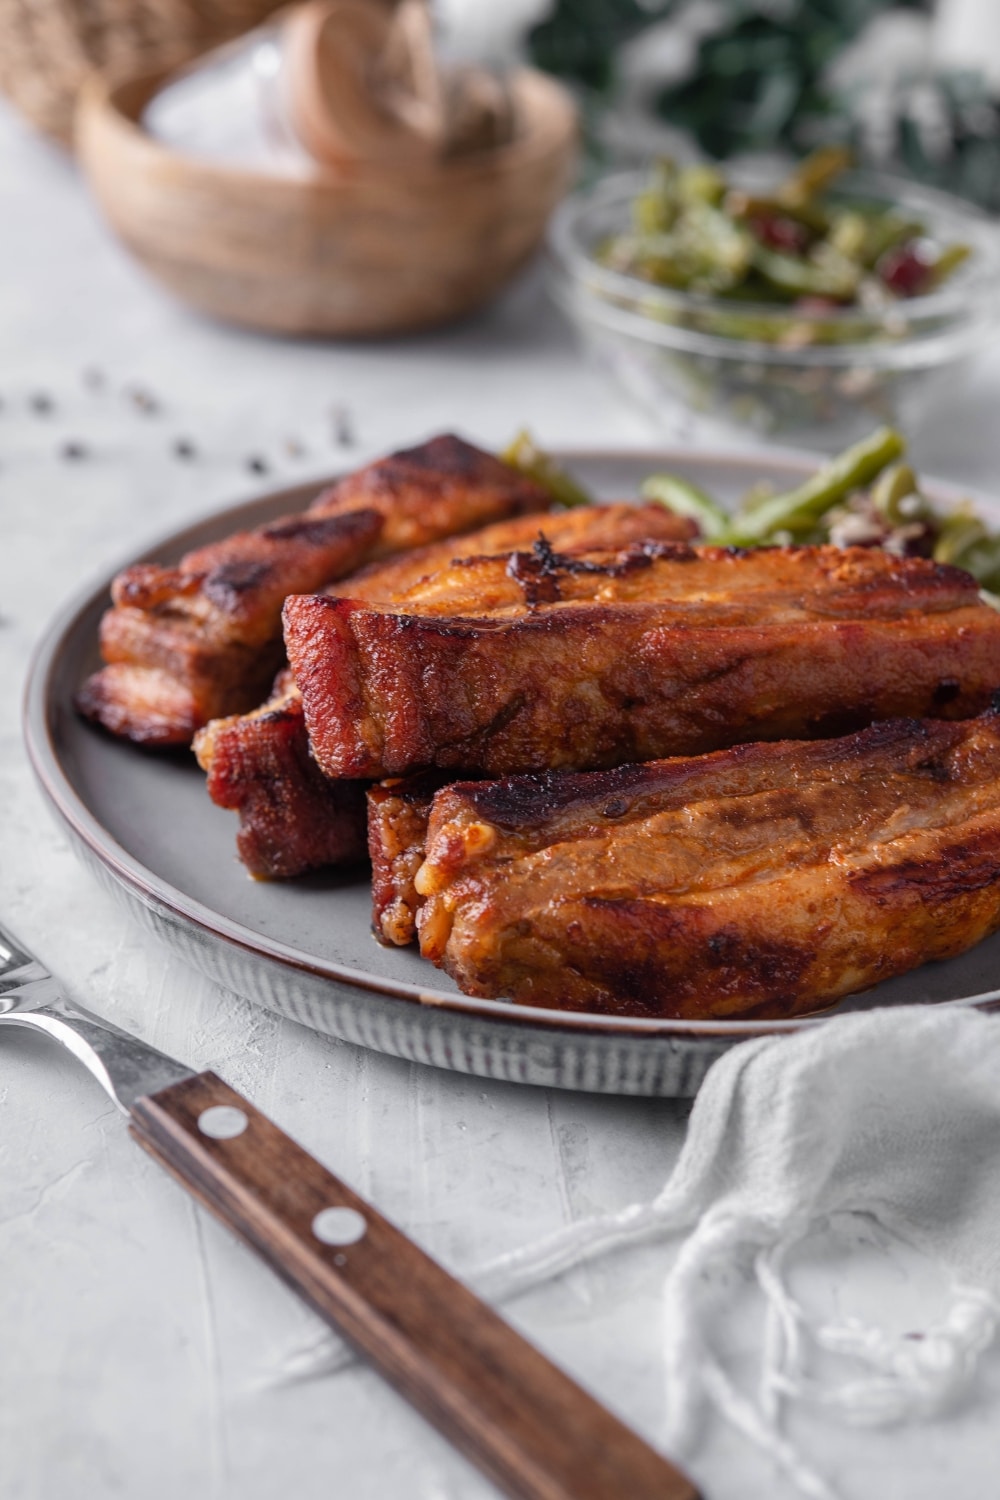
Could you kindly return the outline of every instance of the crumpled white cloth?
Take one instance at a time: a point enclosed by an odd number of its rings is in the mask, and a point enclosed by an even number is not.
[[[1000,1322],[1000,1019],[964,1007],[889,1007],[830,1019],[796,1033],[739,1044],[713,1066],[695,1102],[682,1155],[655,1200],[577,1222],[542,1241],[501,1258],[467,1277],[482,1295],[497,1300],[517,1294],[601,1252],[660,1237],[674,1242],[664,1286],[663,1347],[667,1423],[662,1445],[678,1459],[694,1451],[704,1417],[714,1409],[770,1454],[804,1495],[826,1500],[834,1493],[792,1448],[780,1429],[784,1403],[804,1401],[847,1423],[881,1425],[934,1415],[948,1405],[967,1381]],[[833,1325],[813,1320],[791,1295],[785,1273],[789,1253],[807,1237],[843,1213],[862,1213],[934,1260],[950,1282],[950,1308],[915,1341],[851,1319]],[[758,1391],[750,1397],[731,1380],[711,1339],[719,1298],[703,1274],[711,1267],[744,1266],[750,1259],[767,1309]],[[285,1379],[336,1367],[348,1357],[328,1340],[284,1367]],[[848,1356],[852,1375],[821,1379],[812,1367],[819,1348]]]

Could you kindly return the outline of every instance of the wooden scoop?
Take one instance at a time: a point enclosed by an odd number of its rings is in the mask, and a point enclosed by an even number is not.
[[[364,162],[399,165],[443,155],[446,136],[444,90],[433,50],[430,14],[422,0],[402,0],[396,7],[377,0],[311,0],[289,12],[284,28],[283,51],[287,67],[286,105],[294,131],[316,160],[335,167]]]

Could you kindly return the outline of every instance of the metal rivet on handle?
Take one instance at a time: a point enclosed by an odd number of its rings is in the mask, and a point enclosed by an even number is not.
[[[197,1120],[199,1130],[204,1134],[215,1139],[230,1139],[241,1135],[247,1128],[249,1122],[247,1114],[236,1106],[211,1106],[202,1111]]]
[[[312,1221],[312,1230],[317,1239],[328,1245],[348,1245],[357,1242],[365,1235],[367,1228],[366,1220],[362,1214],[350,1207],[330,1207],[319,1212]]]

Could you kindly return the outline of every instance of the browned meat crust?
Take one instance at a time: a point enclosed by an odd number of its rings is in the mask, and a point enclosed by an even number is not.
[[[81,712],[118,734],[149,746],[190,744],[193,733],[211,718],[245,712],[259,704],[284,657],[280,626],[280,608],[288,593],[314,590],[355,570],[365,559],[466,531],[487,521],[549,507],[550,495],[518,472],[453,436],[372,463],[324,493],[307,514],[291,516],[192,552],[175,569],[146,565],[129,568],[114,581],[112,607],[102,620],[101,648],[106,667],[85,682],[76,701]]]
[[[77,694],[77,709],[113,732],[142,744],[159,746],[189,744],[195,730],[214,716],[251,709],[261,701],[285,655],[276,628],[284,598],[308,576],[316,589],[338,573],[349,572],[367,556],[382,526],[381,517],[373,510],[321,517],[291,516],[187,554],[175,569],[140,564],[119,574],[112,587],[113,608],[103,616],[99,640],[106,667],[88,679]]]
[[[411,589],[462,559],[493,557],[532,547],[541,535],[555,551],[564,554],[600,549],[617,550],[642,541],[688,541],[695,533],[694,523],[655,504],[610,503],[518,517],[482,528],[459,539],[449,538],[414,550],[390,561],[371,564],[326,591],[380,602],[399,601]]]
[[[1000,614],[981,602],[975,581],[961,570],[866,549],[796,548],[743,552],[655,543],[619,553],[554,557],[545,550],[457,564],[412,589],[398,607],[320,596],[292,596],[284,606],[286,642],[316,760],[327,775],[383,779],[433,767],[491,776],[537,769],[591,769],[670,754],[697,753],[748,740],[830,735],[889,716],[936,713],[955,719],[982,710],[1000,679]]]
[[[402,780],[386,782],[368,789],[368,847],[372,868],[373,932],[385,945],[406,946],[416,937],[416,915],[421,902],[415,888],[415,877],[424,859],[428,822],[434,795],[443,786],[441,773],[431,772]]]
[[[209,775],[208,788],[214,800],[240,811],[242,830],[238,840],[242,856],[254,875],[275,877],[293,875],[321,864],[354,857],[358,816],[354,799],[344,807],[312,760],[298,696],[282,693],[281,704],[271,703],[262,711],[212,722],[195,740],[196,754]],[[658,506],[615,504],[513,519],[482,529],[463,539],[447,539],[393,560],[369,566],[350,580],[350,593],[387,601],[425,576],[429,569],[448,565],[456,553],[467,547],[476,554],[530,544],[542,529],[550,541],[565,551],[580,546],[625,544],[638,537],[667,537],[685,532],[688,524]],[[274,779],[277,765],[284,783],[279,823]],[[412,940],[412,925],[404,941]]]
[[[311,509],[324,515],[362,508],[375,510],[383,517],[383,529],[372,556],[388,556],[520,514],[548,510],[552,496],[537,483],[495,457],[451,434],[442,434],[414,448],[393,453],[345,477],[318,497]]]
[[[834,741],[747,745],[709,755],[586,774],[548,774],[448,786],[433,799],[425,861],[415,883],[427,900],[419,916],[421,949],[472,995],[511,997],[521,1003],[629,1015],[694,1018],[786,1017],[809,1011],[926,962],[958,955],[1000,927],[1000,715],[992,711],[966,723],[892,721]]]
[[[194,746],[200,765],[208,774],[208,792],[215,804],[239,811],[241,827],[237,837],[237,850],[246,868],[257,878],[284,877],[327,865],[362,860],[366,852],[364,785],[355,781],[332,781],[321,774],[310,755],[299,694],[285,671],[276,683],[274,696],[253,714],[215,720],[196,736]]]

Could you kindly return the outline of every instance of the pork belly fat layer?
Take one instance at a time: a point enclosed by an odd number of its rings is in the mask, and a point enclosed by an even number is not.
[[[442,785],[441,773],[430,773],[369,788],[367,795],[368,811],[368,845],[372,868],[373,933],[386,946],[404,946],[414,941],[416,934],[416,919],[421,900],[415,888],[416,875],[424,861],[427,830],[434,795]]]
[[[276,695],[253,714],[214,721],[196,736],[193,749],[207,774],[207,790],[215,804],[238,811],[242,819],[236,846],[243,863],[256,878],[288,877],[328,865],[362,860],[366,852],[364,785],[351,781],[332,781],[322,775],[310,756],[299,696],[286,672],[276,685]]]
[[[285,637],[315,757],[327,775],[381,779],[434,767],[490,776],[541,769],[589,769],[681,753],[700,753],[747,740],[830,736],[890,716],[936,714],[958,718],[981,710],[1000,681],[1000,613],[981,603],[974,579],[959,570],[864,549],[808,548],[740,552],[657,543],[609,554],[553,558],[542,551],[456,566],[410,591],[404,607],[319,596],[292,596],[285,605]],[[473,600],[484,592],[514,601],[476,612]]]
[[[1000,718],[993,710],[970,722],[893,721],[832,742],[753,744],[707,756],[582,775],[522,777],[490,784],[456,784],[437,793],[430,816],[426,859],[414,883],[426,900],[419,917],[421,952],[448,971],[466,993],[537,1005],[629,1015],[690,1018],[787,1017],[815,1009],[928,961],[956,956],[1000,927]]]
[[[342,513],[345,509],[372,508],[382,516],[384,525],[374,556],[386,556],[519,514],[547,510],[553,501],[549,492],[529,477],[453,434],[444,434],[416,447],[391,454],[342,479],[318,497],[311,508],[315,514]]]

